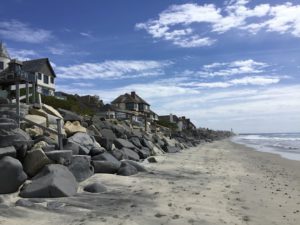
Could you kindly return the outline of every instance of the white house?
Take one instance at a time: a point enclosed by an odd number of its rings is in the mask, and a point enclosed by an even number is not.
[[[30,78],[30,80],[36,80],[36,84],[37,90],[40,94],[48,96],[54,96],[55,90],[55,81],[56,75],[52,67],[48,58],[40,58],[42,59],[37,59],[25,61],[22,62],[22,70],[28,73]],[[9,55],[7,50],[2,42],[0,42],[0,76],[5,73],[8,68],[9,64],[12,60]]]

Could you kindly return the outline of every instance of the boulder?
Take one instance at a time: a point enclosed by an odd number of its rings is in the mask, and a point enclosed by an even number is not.
[[[109,129],[101,129],[100,132],[102,136],[103,137],[110,140],[115,140],[116,138],[116,137],[113,131]]]
[[[95,147],[91,149],[89,154],[92,156],[95,156],[105,152],[107,150],[105,148],[101,147]]]
[[[117,172],[121,165],[121,163],[120,162],[102,161],[97,160],[93,160],[92,163],[92,164],[94,168],[94,172],[97,173],[108,173],[113,174]]]
[[[181,150],[177,147],[173,146],[165,146],[164,149],[167,153],[176,153],[180,151]]]
[[[59,113],[63,116],[64,121],[72,121],[70,122],[77,121],[81,121],[79,122],[83,121],[83,118],[77,114],[68,110],[60,109],[58,109]]]
[[[152,156],[148,158],[147,157],[147,161],[150,163],[157,163],[158,162],[156,158]]]
[[[42,109],[49,114],[50,114],[59,118],[63,119],[62,115],[55,109],[51,106],[44,104],[43,103]]]
[[[21,129],[17,128],[12,130],[6,129],[0,129],[0,147],[4,147],[13,146],[16,148],[17,152],[19,148],[29,148],[28,143],[30,143],[31,139],[29,135],[24,131]]]
[[[84,191],[92,193],[97,193],[106,192],[107,190],[107,188],[103,185],[99,183],[95,182],[96,183],[92,183],[87,185],[83,188]]]
[[[130,176],[138,173],[137,169],[133,166],[129,164],[125,164],[127,165],[123,164],[125,165],[121,166],[117,173],[117,175],[126,176]]]
[[[114,140],[114,142],[115,146],[119,149],[125,148],[134,149],[136,148],[132,143],[124,139],[118,138]]]
[[[130,165],[135,167],[136,168],[138,172],[147,172],[147,171],[144,166],[137,162],[130,160],[122,160],[121,163],[121,167],[124,166]]]
[[[41,149],[35,149],[37,150],[28,151],[25,158],[24,159],[23,165],[24,167],[24,171],[31,177],[35,175],[46,165],[52,163]]]
[[[0,130],[12,130],[18,128],[18,126],[15,120],[8,118],[0,118]]]
[[[14,146],[7,146],[9,147],[0,148],[0,159],[6,156],[10,156],[11,157],[16,158],[16,150]]]
[[[125,154],[123,155],[126,155],[126,158],[131,160],[138,161],[140,160],[140,158],[138,154],[139,153],[137,153],[134,151],[130,149],[127,148],[123,148],[119,151],[121,151]]]
[[[71,165],[68,166],[69,170],[70,170],[78,182],[81,182],[85,180],[94,174],[94,169],[92,165],[91,164],[91,158],[90,156],[80,155],[73,155]]]
[[[111,154],[107,152],[103,152],[105,153],[102,153],[93,157],[92,156],[92,160],[99,161],[106,161],[111,162],[121,165],[121,163]]]
[[[73,122],[67,121],[64,126],[65,132],[66,132],[68,136],[70,136],[78,132],[81,132],[86,133],[87,131],[87,129],[81,126],[79,121],[75,121]]]
[[[70,165],[72,161],[72,157],[73,153],[72,150],[54,150],[56,151],[45,152],[46,156],[55,163],[61,164],[66,166]]]
[[[56,141],[46,136],[36,136],[38,137],[34,137],[34,144],[35,144],[42,141],[47,143],[49,145],[54,145],[56,149],[58,149],[58,145]]]
[[[43,198],[64,197],[68,197],[73,195],[77,193],[78,184],[75,178],[72,173],[68,169],[68,168],[62,165],[56,164],[52,164],[44,167],[42,171],[40,171],[34,178],[33,176],[32,182],[23,186],[20,193],[20,196],[26,198]]]
[[[74,155],[78,155],[80,150],[80,145],[76,143],[72,142],[68,142],[67,144],[63,146],[63,148],[68,150],[72,150],[73,154]]]
[[[27,133],[32,137],[34,137],[38,136],[43,135],[44,132],[42,131],[44,130],[36,126],[32,126],[34,127],[28,128],[25,129],[26,133]]]
[[[116,149],[110,152],[117,160],[128,159],[127,155],[122,151],[118,149]]]
[[[95,136],[96,141],[103,147],[107,150],[109,151],[112,150],[113,140],[112,140],[108,138],[103,137]]]
[[[81,147],[79,150],[79,154],[89,154],[90,150],[96,147],[101,147],[101,145],[100,144],[96,142],[94,138],[85,133],[79,132],[80,133],[76,133],[72,136],[68,138],[68,141],[71,142],[75,143],[81,146]]]
[[[131,143],[135,145],[136,147],[141,148],[142,148],[142,145],[138,137],[132,136],[134,137],[132,137],[129,139]]]
[[[44,117],[37,115],[26,115],[25,118],[26,119],[38,124],[43,126],[47,127],[47,119]]]
[[[141,149],[137,149],[135,150],[138,154],[141,159],[144,159],[150,156],[151,154],[150,149],[149,149],[146,147],[142,147]]]
[[[152,150],[153,146],[152,146],[150,141],[149,141],[144,138],[142,138],[141,141],[142,146],[146,147],[151,150]]]
[[[23,170],[22,164],[16,159],[9,156],[6,156],[1,159],[0,160],[0,194],[4,194],[16,192],[19,189],[20,185],[24,183],[27,178],[27,176]]]

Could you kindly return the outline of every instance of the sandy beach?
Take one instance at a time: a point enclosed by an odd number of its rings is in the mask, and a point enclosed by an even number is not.
[[[145,164],[149,172],[127,177],[105,174],[97,174],[81,184],[81,186],[97,180],[107,187],[107,192],[96,194],[87,193],[80,190],[76,196],[68,198],[46,199],[33,199],[35,205],[28,207],[14,206],[17,199],[14,195],[3,196],[1,200],[0,217],[0,224],[40,224],[68,224],[72,225],[95,224],[121,224],[125,225],[144,224],[238,224],[277,225],[300,224],[300,162],[284,159],[276,155],[254,151],[244,146],[233,143],[228,140],[224,140],[206,144],[177,153],[158,157],[159,162],[154,164]]]

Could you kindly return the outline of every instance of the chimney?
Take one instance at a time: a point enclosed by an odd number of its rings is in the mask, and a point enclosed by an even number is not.
[[[135,91],[132,91],[131,93],[131,97],[135,98],[136,94]]]

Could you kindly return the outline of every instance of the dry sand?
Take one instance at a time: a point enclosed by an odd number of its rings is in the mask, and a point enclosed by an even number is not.
[[[0,224],[32,225],[53,224],[68,224],[72,225],[95,224],[125,225],[166,224],[227,224],[286,225],[291,224],[300,225],[300,162],[283,159],[276,155],[254,151],[242,145],[235,144],[227,140],[202,145],[176,154],[171,154],[159,158],[159,163],[146,165],[150,172],[128,177],[123,177],[106,174],[98,174],[87,180],[82,185],[98,180],[108,188],[107,192],[99,194],[91,194],[80,191],[78,195],[70,198],[50,199],[40,199],[34,208],[13,207],[14,200],[12,195],[4,198],[9,206],[8,208],[0,208]],[[45,201],[57,203],[51,209],[47,209]]]

